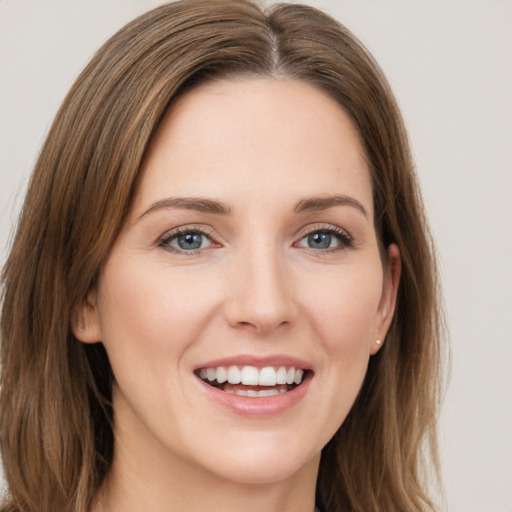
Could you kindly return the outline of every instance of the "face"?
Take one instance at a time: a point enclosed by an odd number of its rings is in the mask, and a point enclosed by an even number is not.
[[[320,451],[344,421],[361,386],[370,356],[377,351],[391,320],[398,277],[398,254],[392,246],[386,262],[382,261],[373,221],[372,188],[367,162],[351,120],[331,98],[311,86],[300,82],[242,78],[205,85],[183,96],[168,113],[152,141],[141,171],[141,179],[128,216],[102,269],[97,288],[91,292],[84,308],[85,332],[75,332],[83,342],[104,342],[115,376],[114,393],[116,444],[135,458],[152,460],[167,468],[189,467],[235,482],[272,482],[288,478],[318,464]]]

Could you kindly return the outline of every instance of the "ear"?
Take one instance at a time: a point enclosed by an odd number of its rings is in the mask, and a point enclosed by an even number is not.
[[[98,311],[96,290],[91,290],[81,304],[77,306],[73,315],[72,323],[71,327],[74,335],[79,341],[86,343],[96,343],[102,340],[100,317]]]
[[[374,340],[371,347],[371,354],[374,355],[380,349],[384,342],[385,337],[391,324],[395,310],[397,295],[401,272],[401,260],[399,250],[397,244],[391,244],[387,250],[387,259],[384,271],[384,275],[382,292],[377,314],[374,332]]]

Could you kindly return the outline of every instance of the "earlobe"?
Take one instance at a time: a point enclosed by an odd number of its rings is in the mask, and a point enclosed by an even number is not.
[[[101,333],[100,319],[98,313],[96,291],[95,290],[91,290],[81,304],[77,306],[73,315],[71,328],[75,337],[80,341],[86,343],[95,343],[100,342],[102,338]]]
[[[376,324],[375,323],[374,341],[371,348],[371,355],[375,354],[382,346],[394,315],[401,272],[401,260],[399,250],[397,244],[392,244],[388,247],[387,254],[387,260],[384,275],[382,292],[378,310]]]

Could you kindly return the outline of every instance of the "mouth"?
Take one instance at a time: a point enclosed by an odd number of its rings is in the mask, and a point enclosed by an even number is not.
[[[229,366],[217,366],[197,369],[194,373],[205,383],[228,394],[254,398],[274,396],[284,394],[300,386],[310,371],[292,366],[269,366],[259,367],[246,365],[242,366],[233,365]]]

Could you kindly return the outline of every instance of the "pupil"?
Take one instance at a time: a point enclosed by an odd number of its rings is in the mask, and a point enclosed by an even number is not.
[[[202,244],[202,235],[198,233],[188,233],[179,237],[178,237],[177,241],[180,248],[186,250],[190,250],[199,249]]]
[[[311,248],[326,249],[330,247],[331,243],[331,235],[328,233],[324,233],[319,232],[308,235],[308,243]]]

